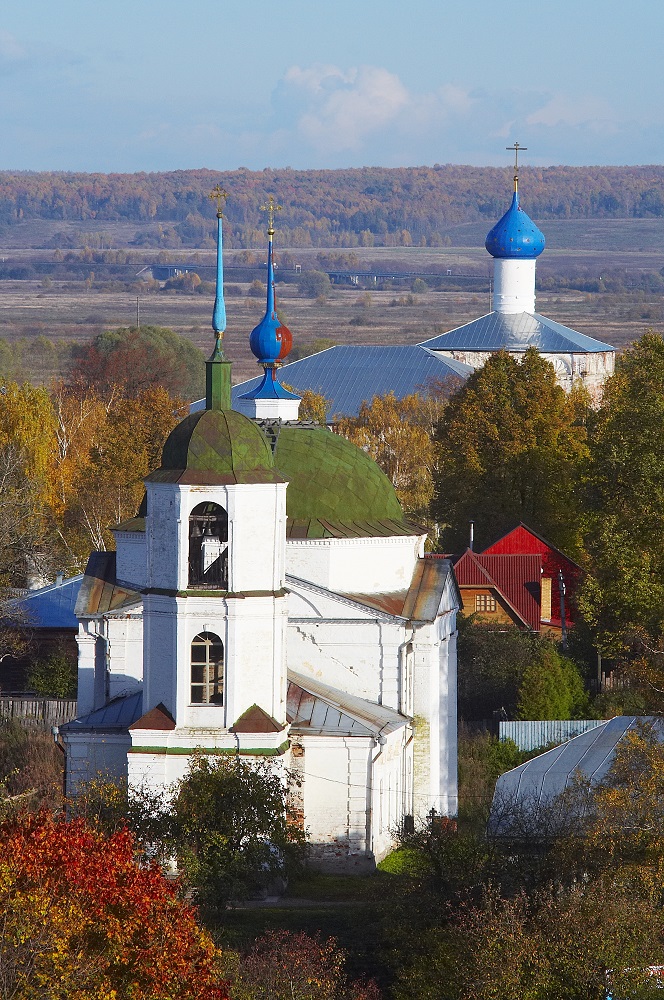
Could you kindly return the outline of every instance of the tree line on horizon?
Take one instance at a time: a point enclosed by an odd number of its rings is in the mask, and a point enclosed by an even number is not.
[[[263,245],[265,222],[261,207],[270,193],[275,195],[284,210],[278,215],[281,243],[296,246],[441,246],[449,240],[444,231],[457,224],[497,220],[507,208],[512,191],[511,169],[437,164],[432,167],[366,168],[323,170],[264,169],[221,172],[205,169],[157,173],[93,174],[59,172],[0,172],[0,226],[11,226],[28,219],[72,221],[127,221],[160,225],[184,245],[203,246],[214,237],[215,211],[207,195],[218,182],[230,193],[225,213],[227,245],[239,247]],[[663,217],[664,213],[664,167],[656,166],[524,167],[520,172],[523,203],[535,219]]]

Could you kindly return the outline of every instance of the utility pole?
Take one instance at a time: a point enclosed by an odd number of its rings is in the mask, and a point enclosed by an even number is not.
[[[566,587],[563,575],[562,569],[559,569],[558,574],[558,580],[560,603],[561,631],[561,646],[564,652],[567,650],[567,629],[565,605],[565,601]]]
[[[137,294],[136,301],[136,327],[140,332],[140,298]]]

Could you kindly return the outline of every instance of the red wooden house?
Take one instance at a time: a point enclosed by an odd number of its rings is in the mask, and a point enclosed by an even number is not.
[[[454,567],[466,615],[476,613],[489,620],[508,622],[532,631],[551,631],[560,635],[562,629],[560,587],[561,575],[564,588],[565,623],[567,628],[573,626],[576,610],[575,596],[582,574],[581,567],[536,532],[522,523],[479,554],[469,549],[456,560]]]

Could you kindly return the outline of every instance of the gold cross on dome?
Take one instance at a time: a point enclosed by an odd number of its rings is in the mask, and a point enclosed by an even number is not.
[[[217,206],[217,217],[220,218],[223,216],[223,208],[228,195],[228,193],[218,183],[209,195],[210,200],[215,201]]]
[[[275,212],[282,210],[282,206],[275,203],[274,198],[271,194],[268,199],[268,204],[261,206],[261,211],[267,212],[268,216],[268,236],[273,236],[275,231],[274,228],[274,216]]]
[[[525,151],[529,147],[524,147],[520,145],[518,141],[515,141],[512,147],[505,147],[509,151],[515,151],[514,177],[515,191],[517,190],[518,180],[518,156],[520,151]]]

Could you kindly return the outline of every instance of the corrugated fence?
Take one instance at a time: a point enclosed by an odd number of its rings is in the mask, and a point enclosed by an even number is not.
[[[528,751],[554,744],[559,744],[603,724],[605,720],[548,720],[544,721],[499,721],[499,740],[512,739],[521,750]]]
[[[0,721],[14,719],[23,725],[40,727],[48,730],[54,726],[58,726],[75,718],[77,713],[77,701],[66,699],[50,699],[30,697],[0,697]]]

